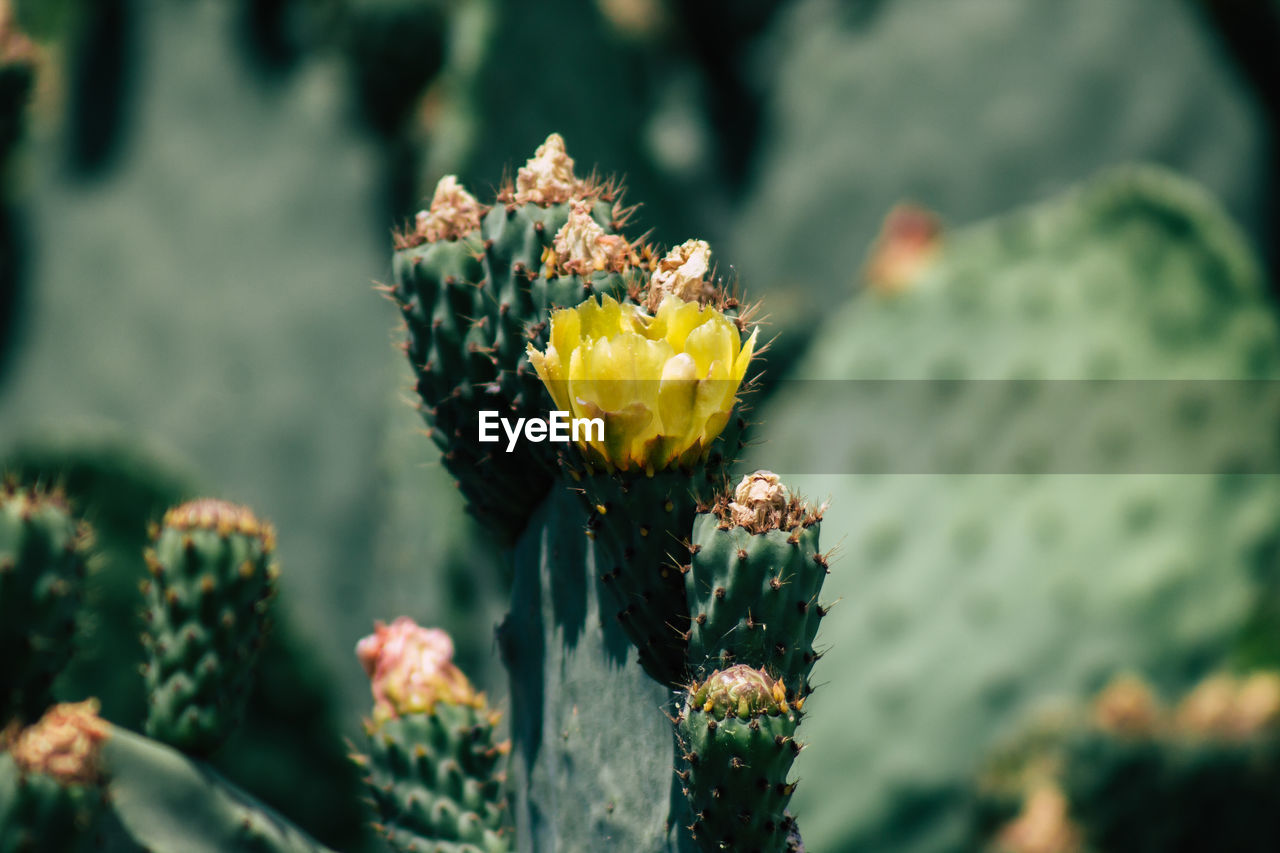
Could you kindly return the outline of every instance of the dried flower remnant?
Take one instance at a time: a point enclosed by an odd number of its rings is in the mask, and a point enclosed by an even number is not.
[[[98,716],[99,704],[94,698],[77,703],[65,703],[52,706],[39,721],[15,734],[8,750],[19,768],[25,772],[41,773],[54,778],[63,784],[94,784],[100,777],[99,757],[102,744],[108,736],[107,724]]]
[[[564,140],[558,133],[552,133],[546,138],[545,142],[536,149],[535,154],[517,173],[514,201],[521,204],[532,203],[543,205],[559,204],[569,201],[582,192],[584,185],[574,176],[574,161],[567,153]]]
[[[558,267],[569,273],[585,276],[602,271],[621,272],[633,261],[633,253],[630,245],[622,235],[608,234],[595,220],[591,214],[592,205],[589,201],[579,200],[573,202],[568,220],[555,235],[553,243],[554,254]]]
[[[415,235],[426,242],[435,242],[443,240],[456,240],[478,229],[485,208],[462,186],[454,175],[445,175],[437,184],[429,208],[418,213],[415,220]]]
[[[702,240],[689,240],[669,251],[659,262],[651,277],[649,287],[649,306],[651,311],[668,295],[673,295],[685,301],[706,301],[715,295],[715,288],[706,279],[710,269],[710,249],[708,243]]]

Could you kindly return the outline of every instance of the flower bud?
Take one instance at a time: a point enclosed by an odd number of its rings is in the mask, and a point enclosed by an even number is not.
[[[357,643],[356,654],[370,681],[375,702],[374,719],[384,719],[411,713],[431,712],[437,702],[455,705],[483,706],[483,700],[466,677],[452,662],[454,650],[451,638],[443,630],[422,628],[408,617],[399,617],[390,626],[375,622],[375,632]]]

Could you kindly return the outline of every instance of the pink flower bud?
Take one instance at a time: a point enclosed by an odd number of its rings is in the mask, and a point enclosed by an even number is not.
[[[399,617],[389,625],[376,621],[374,634],[363,638],[356,646],[357,657],[370,679],[375,705],[374,718],[384,718],[409,713],[430,712],[437,701],[481,707],[483,700],[465,676],[453,663],[454,645],[448,634],[442,630],[423,628],[408,617]]]

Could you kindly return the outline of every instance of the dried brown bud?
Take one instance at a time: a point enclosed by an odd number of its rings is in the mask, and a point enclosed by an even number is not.
[[[548,205],[566,202],[578,195],[584,186],[574,175],[574,161],[566,152],[564,140],[558,133],[551,133],[536,150],[534,157],[518,170],[514,200],[518,203],[532,203]]]
[[[704,301],[715,294],[711,283],[705,280],[710,268],[710,249],[708,243],[702,240],[689,240],[669,251],[659,262],[650,279],[650,302],[658,302],[669,293],[685,301]]]
[[[429,208],[416,214],[415,233],[425,241],[455,240],[479,228],[484,208],[472,195],[465,190],[454,175],[445,175],[437,184]]]
[[[568,220],[555,235],[553,245],[558,265],[568,272],[584,276],[600,271],[622,272],[632,259],[631,247],[622,235],[607,234],[591,215],[592,205],[590,201],[581,200],[573,202]]]

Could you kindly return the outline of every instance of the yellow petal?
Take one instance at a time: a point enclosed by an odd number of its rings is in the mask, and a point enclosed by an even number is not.
[[[664,366],[658,392],[658,409],[663,435],[684,437],[689,431],[697,392],[696,362],[686,353],[679,353],[668,359]]]

